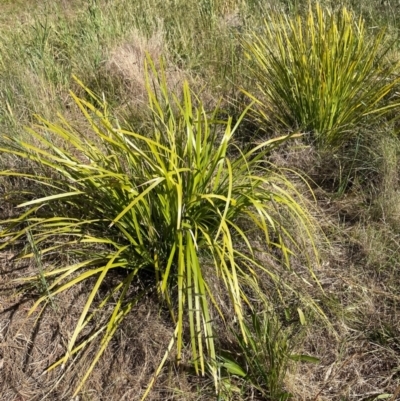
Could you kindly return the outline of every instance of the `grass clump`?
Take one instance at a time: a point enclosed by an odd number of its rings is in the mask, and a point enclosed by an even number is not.
[[[240,333],[236,332],[235,335],[239,351],[234,355],[228,352],[221,357],[223,367],[230,374],[242,379],[245,384],[251,388],[256,389],[263,399],[282,401],[288,400],[294,395],[284,390],[284,381],[289,365],[290,361],[298,361],[318,363],[318,359],[307,355],[296,355],[292,353],[293,343],[291,336],[294,334],[289,332],[288,328],[285,328],[274,313],[265,311],[260,313],[252,313],[251,318],[246,320],[245,327],[246,338]]]
[[[369,122],[373,119],[381,118],[391,110],[399,106],[398,98],[389,97],[400,82],[400,77],[393,75],[398,69],[398,64],[389,62],[385,57],[392,46],[387,44],[384,28],[371,38],[362,18],[357,19],[352,12],[343,7],[338,12],[330,12],[317,2],[315,7],[309,6],[309,10],[305,17],[298,15],[294,17],[273,13],[266,19],[262,32],[255,31],[242,43],[252,64],[252,72],[257,82],[259,96],[254,93],[250,95],[257,103],[257,111],[262,120],[279,124],[291,129],[299,129],[312,133],[319,146],[338,146],[355,134],[360,123],[368,117]]]
[[[1,248],[8,248],[29,235],[32,247],[39,248],[43,264],[39,279],[47,281],[46,294],[40,297],[32,308],[31,313],[58,294],[91,279],[89,295],[70,338],[65,356],[49,368],[67,363],[69,359],[96,338],[101,338],[100,346],[77,391],[85,381],[124,318],[144,295],[157,292],[167,307],[175,327],[175,333],[158,370],[157,375],[176,341],[176,359],[181,361],[186,321],[189,328],[192,359],[196,372],[204,374],[208,364],[217,383],[217,351],[215,345],[213,321],[218,313],[224,321],[229,318],[219,304],[212,286],[213,277],[222,281],[245,342],[248,335],[244,324],[245,310],[252,305],[246,283],[250,281],[257,287],[258,272],[266,272],[273,281],[280,282],[273,268],[259,262],[256,253],[268,253],[279,263],[289,268],[292,252],[301,249],[301,240],[313,245],[309,216],[289,181],[265,162],[265,155],[286,137],[265,142],[247,151],[236,149],[233,138],[237,125],[217,119],[218,109],[209,115],[184,83],[182,100],[168,91],[164,73],[158,74],[151,61],[147,77],[149,105],[153,118],[152,132],[140,133],[124,130],[108,113],[107,104],[85,87],[89,101],[71,95],[92,128],[90,134],[79,133],[64,118],[59,126],[39,117],[41,125],[28,131],[37,143],[15,138],[4,138],[9,143],[2,151],[32,162],[37,166],[35,174],[7,171],[1,173],[8,177],[23,177],[35,183],[41,192],[23,190],[20,195],[27,200],[19,205],[21,212],[2,222]],[[55,251],[72,255],[76,262],[59,267],[44,263]],[[100,291],[115,270],[125,272],[105,295]],[[82,335],[98,313],[107,315],[102,324],[82,339]],[[293,238],[290,233],[293,220],[302,226],[304,238]],[[159,90],[152,90],[150,71],[157,78]],[[251,238],[257,238],[262,247],[256,249],[251,244]],[[144,275],[152,278],[143,285],[137,283]],[[35,252],[25,252],[21,258],[35,258]],[[34,282],[38,277],[24,277],[24,282]],[[141,290],[132,295],[131,286],[139,286]],[[109,315],[105,307],[113,302]],[[233,151],[239,155],[232,159]]]

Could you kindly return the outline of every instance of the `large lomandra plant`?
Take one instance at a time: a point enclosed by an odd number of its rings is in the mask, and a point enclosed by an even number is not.
[[[184,326],[189,327],[191,352],[196,373],[203,374],[210,367],[217,384],[217,356],[213,318],[216,312],[226,318],[217,300],[210,280],[220,279],[230,299],[233,311],[245,338],[244,305],[252,306],[245,283],[250,280],[256,284],[260,272],[266,272],[272,280],[280,281],[275,271],[264,263],[258,262],[252,244],[254,238],[282,264],[289,266],[291,254],[300,249],[302,239],[313,245],[309,216],[292,184],[265,161],[265,154],[285,138],[270,140],[246,151],[237,148],[233,140],[237,125],[233,126],[231,118],[223,122],[217,118],[218,110],[210,114],[205,111],[199,99],[192,94],[187,83],[183,85],[182,97],[178,98],[169,92],[163,73],[158,73],[149,59],[147,78],[149,105],[153,119],[151,130],[141,133],[125,130],[108,113],[107,104],[80,83],[86,92],[86,100],[70,94],[87,120],[91,133],[78,132],[64,118],[56,124],[40,118],[37,126],[27,130],[33,140],[4,138],[8,144],[0,150],[37,165],[35,174],[3,170],[3,176],[24,178],[28,184],[19,194],[27,200],[18,205],[15,217],[1,223],[1,249],[11,247],[28,237],[37,251],[21,253],[20,258],[41,257],[43,266],[39,275],[23,278],[23,282],[46,281],[46,292],[36,302],[29,313],[34,312],[58,294],[75,286],[87,283],[88,297],[69,340],[65,354],[50,369],[64,364],[95,339],[99,345],[96,354],[75,393],[77,394],[123,320],[145,294],[156,292],[169,309],[175,328],[174,335],[156,373],[156,377],[174,345],[178,361],[184,346]],[[55,267],[46,261],[49,254],[52,261],[57,253],[72,254],[74,263]],[[147,287],[132,296],[132,284],[145,271]],[[82,337],[85,328],[95,323],[94,314],[103,314],[104,324]],[[119,280],[107,294],[100,290],[110,276]],[[291,236],[293,220],[300,228],[303,238]],[[153,90],[152,79],[158,80],[158,90]],[[29,193],[29,181],[35,190]],[[38,188],[42,188],[43,195],[38,196]],[[123,270],[126,274],[114,274]]]
[[[264,29],[255,31],[241,41],[250,62],[252,74],[256,81],[259,91],[248,93],[256,103],[256,109],[261,120],[274,124],[278,124],[290,129],[298,129],[312,133],[319,146],[338,146],[357,132],[356,127],[368,117],[369,123],[383,116],[400,105],[399,97],[394,94],[400,83],[400,67],[398,62],[390,62],[388,55],[392,46],[384,30],[368,30],[363,19],[358,18],[344,7],[334,13],[325,9],[317,2],[315,6],[309,5],[308,14],[293,16],[273,12],[266,17]]]

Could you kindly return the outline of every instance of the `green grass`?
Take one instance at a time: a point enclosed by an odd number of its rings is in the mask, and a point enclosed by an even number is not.
[[[314,10],[311,6],[305,17],[298,16],[294,18],[271,13],[261,33],[255,31],[249,38],[244,40],[244,47],[250,60],[254,65],[252,69],[261,96],[250,95],[257,103],[257,110],[262,120],[271,124],[278,123],[289,129],[297,129],[311,133],[320,147],[337,147],[357,133],[357,127],[367,120],[370,125],[374,119],[382,118],[393,109],[398,109],[400,104],[398,97],[392,95],[400,83],[398,62],[392,63],[385,58],[394,43],[387,44],[383,28],[370,39],[363,20],[354,16],[345,7],[338,12],[330,13],[317,4]]]
[[[291,360],[316,363],[320,363],[318,359],[305,355],[295,355],[291,353],[291,335],[287,329],[282,326],[278,319],[272,312],[264,312],[260,314],[254,313],[245,325],[246,338],[240,333],[236,333],[236,337],[240,351],[234,355],[228,353],[221,356],[222,366],[231,375],[239,377],[243,380],[242,389],[247,387],[254,388],[267,399],[271,399],[281,401],[289,400],[294,395],[284,390],[284,380]]]

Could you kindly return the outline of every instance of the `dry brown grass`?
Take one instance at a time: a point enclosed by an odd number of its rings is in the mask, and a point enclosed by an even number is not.
[[[165,33],[161,23],[159,29],[151,37],[147,38],[137,30],[133,30],[125,39],[107,50],[105,60],[98,74],[101,81],[106,82],[112,93],[111,98],[119,100],[114,111],[136,127],[138,122],[145,122],[147,118],[148,93],[146,87],[146,72],[145,64],[149,57],[159,72],[162,67],[165,77],[166,85],[170,93],[174,93],[179,99],[183,84],[187,80],[193,93],[199,94],[206,108],[214,108],[218,100],[216,95],[200,76],[195,76],[189,72],[179,67],[174,63],[165,41]],[[159,93],[159,84],[154,78],[149,67],[148,70],[153,90]]]
[[[132,32],[130,36],[110,50],[107,59],[104,64],[104,76],[108,76],[116,85],[122,91],[124,96],[123,103],[128,102],[134,107],[143,107],[147,100],[147,94],[145,78],[145,61],[147,55],[159,65],[160,58],[166,56],[166,49],[163,30],[160,29],[148,39],[136,30]],[[166,76],[169,88],[176,90],[177,85],[182,83],[182,73],[177,72],[167,71]]]
[[[307,330],[307,334],[298,345],[298,351],[320,358],[320,364],[306,364],[294,365],[287,377],[286,384],[288,390],[295,395],[294,399],[305,401],[317,401],[372,400],[382,394],[393,394],[398,386],[398,368],[400,361],[400,350],[397,338],[399,334],[398,311],[398,290],[400,283],[398,277],[396,283],[391,275],[377,277],[376,266],[368,266],[360,256],[367,251],[358,244],[359,248],[355,250],[355,244],[352,239],[353,233],[340,229],[341,240],[332,241],[331,257],[325,260],[318,274],[327,297],[321,300],[328,312],[332,328],[311,321]]]
[[[12,277],[16,277],[21,273],[6,258],[10,255],[3,254],[1,274],[1,318],[0,335],[1,351],[0,399],[6,401],[71,400],[74,388],[89,364],[93,349],[89,350],[64,371],[60,368],[44,374],[45,369],[65,352],[65,346],[87,296],[87,287],[78,287],[54,300],[55,309],[49,305],[39,318],[36,314],[28,318],[27,313],[33,302],[31,294],[17,296],[13,287],[6,291],[4,287]],[[151,299],[145,299],[125,321],[116,337],[110,345],[81,393],[75,400],[138,400],[149,382],[160,359],[174,331],[161,314],[157,313],[158,306],[153,303]],[[158,394],[163,393],[162,399],[189,399],[184,395],[180,397],[174,393],[174,386],[168,378],[168,374],[163,374],[149,400],[161,399]],[[183,374],[176,374],[174,378],[183,394],[190,391],[191,386]],[[21,271],[34,270],[33,266],[20,266]]]
[[[128,37],[112,46],[106,52],[105,59],[97,75],[97,80],[102,81],[101,85],[110,90],[106,95],[107,99],[114,99],[113,109],[116,114],[131,125],[136,130],[144,129],[149,118],[148,99],[146,84],[146,60],[149,56],[158,69],[162,60],[164,64],[165,76],[168,88],[178,95],[183,82],[186,78],[185,73],[177,68],[171,67],[169,56],[164,40],[164,35],[161,28],[149,38],[134,29]],[[159,85],[150,74],[151,83],[158,94]]]

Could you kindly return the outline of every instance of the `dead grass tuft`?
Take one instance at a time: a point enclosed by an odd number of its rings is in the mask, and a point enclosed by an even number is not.
[[[146,108],[148,95],[147,94],[145,76],[145,62],[147,55],[151,58],[155,64],[156,68],[159,69],[161,59],[165,60],[165,76],[168,88],[173,92],[178,93],[182,86],[183,81],[188,78],[187,74],[175,66],[173,66],[169,60],[169,56],[164,39],[164,34],[161,28],[148,38],[135,29],[122,43],[109,50],[108,56],[101,72],[102,76],[111,81],[113,90],[117,91],[117,95],[120,101],[118,105],[137,112],[140,108]],[[158,88],[157,82],[154,82],[155,87]]]

